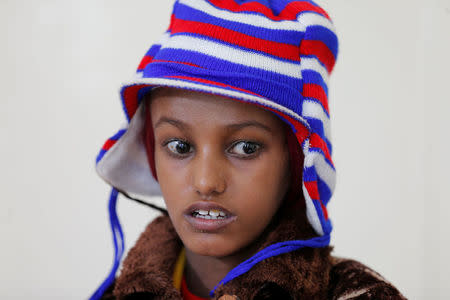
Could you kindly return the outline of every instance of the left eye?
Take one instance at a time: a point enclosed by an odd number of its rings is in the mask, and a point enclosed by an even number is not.
[[[249,155],[253,154],[258,151],[261,146],[259,144],[252,142],[245,141],[241,141],[236,143],[232,146],[230,151],[239,155]]]

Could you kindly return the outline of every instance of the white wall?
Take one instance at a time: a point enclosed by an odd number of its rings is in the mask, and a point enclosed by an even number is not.
[[[112,248],[106,209],[109,189],[94,173],[94,160],[100,145],[124,123],[118,96],[119,83],[129,79],[143,54],[167,27],[172,1],[157,1],[45,0],[0,0],[0,90],[4,93],[0,105],[0,183],[0,233],[2,237],[0,279],[0,299],[86,299],[106,275],[112,263]],[[337,254],[358,259],[381,273],[411,299],[442,299],[449,294],[449,262],[444,257],[445,248],[450,245],[447,194],[449,159],[449,121],[448,71],[450,67],[450,0],[411,1],[319,0],[333,17],[341,39],[340,56],[332,78],[330,92],[334,145],[334,156],[339,176],[337,190],[328,208],[334,225],[333,240]],[[129,248],[154,215],[147,209],[120,197],[118,211],[123,224]]]

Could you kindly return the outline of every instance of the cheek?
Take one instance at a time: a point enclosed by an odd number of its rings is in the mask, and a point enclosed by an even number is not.
[[[253,211],[256,215],[270,219],[277,210],[287,191],[289,183],[288,160],[288,155],[283,151],[279,151],[271,155],[268,155],[259,161],[248,166],[236,169],[233,180],[236,186],[235,193],[242,201],[237,203],[242,211]]]
[[[166,154],[161,152],[162,151],[155,150],[155,167],[158,177],[158,181],[167,207],[170,214],[177,210],[181,210],[183,207],[183,201],[185,201],[185,197],[180,196],[185,194],[187,187],[187,183],[188,177],[186,173],[186,168],[182,167],[183,161],[168,158]]]

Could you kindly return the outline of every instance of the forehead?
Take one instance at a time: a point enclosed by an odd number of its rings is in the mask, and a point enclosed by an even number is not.
[[[156,122],[155,118],[166,117],[173,117],[183,119],[187,121],[199,121],[217,124],[224,123],[224,125],[239,121],[258,121],[276,130],[283,130],[284,123],[275,114],[255,105],[239,101],[228,97],[201,92],[174,88],[162,87],[156,89],[147,97],[151,110],[152,120]]]

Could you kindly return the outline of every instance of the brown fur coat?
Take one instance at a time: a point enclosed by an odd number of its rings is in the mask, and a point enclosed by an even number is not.
[[[238,277],[216,290],[215,299],[335,299],[405,299],[397,289],[380,275],[366,266],[354,260],[334,257],[330,255],[332,247],[324,248],[305,248],[261,261],[245,274]],[[115,299],[181,299],[180,292],[173,287],[172,276],[175,263],[181,249],[182,244],[175,231],[168,216],[160,216],[149,224],[136,243],[130,250],[124,261],[120,275],[104,295],[102,299],[108,300]],[[313,229],[307,222],[304,210],[284,208],[269,226],[267,231],[263,235],[260,250],[276,242],[297,239],[308,239],[315,236]]]

